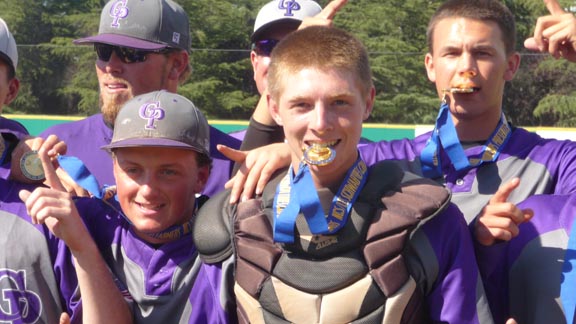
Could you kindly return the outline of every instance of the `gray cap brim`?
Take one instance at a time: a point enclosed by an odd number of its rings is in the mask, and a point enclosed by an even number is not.
[[[188,145],[179,141],[169,139],[161,138],[154,138],[135,138],[123,140],[118,141],[101,147],[103,149],[110,151],[117,148],[142,147],[153,147],[168,148],[187,149],[195,151],[199,153],[206,154],[210,154],[203,149]]]

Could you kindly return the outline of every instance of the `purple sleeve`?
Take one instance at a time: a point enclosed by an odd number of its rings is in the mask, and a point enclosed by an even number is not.
[[[71,323],[81,323],[82,319],[80,297],[78,287],[78,283],[72,255],[70,251],[64,242],[56,237],[45,227],[44,227],[50,247],[51,253],[53,260],[54,273],[59,286],[63,304],[71,319]]]
[[[479,324],[492,323],[492,317],[486,299],[475,257],[471,237],[465,221],[461,213],[453,203],[446,210],[423,225],[423,230],[437,261],[438,270],[436,278],[426,298],[433,322],[454,323],[470,323]]]
[[[234,163],[217,150],[217,145],[222,144],[235,149],[240,149],[241,141],[211,126],[210,129],[210,153],[212,160],[212,167],[210,175],[202,194],[206,195],[210,197],[223,190],[225,184],[229,179],[231,175]]]
[[[358,147],[361,156],[368,165],[370,166],[380,161],[387,160],[401,160],[409,162],[419,159],[419,153],[425,144],[426,139],[430,136],[427,133],[412,140],[408,139],[395,140],[391,141],[382,141],[370,143],[365,143]]]
[[[509,245],[506,241],[488,247],[475,243],[477,260],[487,296],[492,313],[496,323],[503,323],[508,316],[508,273],[505,260]]]
[[[233,294],[227,291],[228,287],[227,282],[233,282],[233,277],[226,278],[227,272],[232,269],[224,263],[210,264],[202,263],[200,271],[196,279],[189,298],[190,304],[194,307],[188,323],[210,323],[217,324],[234,322],[235,310],[233,300]],[[206,298],[206,296],[211,296],[211,298]]]
[[[514,131],[511,139],[505,149],[502,155],[508,154],[540,164],[544,165],[553,182],[551,187],[546,191],[539,193],[554,194],[567,194],[576,192],[576,177],[572,176],[576,173],[576,142],[565,140],[547,139],[543,138],[537,134],[518,127]]]
[[[18,136],[18,138],[22,138],[24,136],[29,134],[28,130],[19,122],[15,120],[5,118],[0,116],[0,131],[5,132],[9,132],[14,134]]]
[[[573,176],[576,174],[576,142],[568,141],[563,141],[558,143],[559,144],[557,150],[553,150],[548,154],[554,154],[554,158],[558,158],[558,162],[553,162],[556,166],[558,170],[551,171],[557,181],[553,194],[567,194],[576,192],[576,177]],[[551,165],[549,168],[553,168]]]

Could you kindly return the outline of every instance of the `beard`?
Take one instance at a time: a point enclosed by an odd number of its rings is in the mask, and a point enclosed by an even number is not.
[[[104,122],[113,128],[116,117],[119,111],[127,101],[133,98],[132,91],[128,91],[128,92],[120,94],[107,94],[101,92],[99,96],[100,110],[103,116]]]

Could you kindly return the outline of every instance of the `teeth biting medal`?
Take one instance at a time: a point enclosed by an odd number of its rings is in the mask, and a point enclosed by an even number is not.
[[[321,166],[326,165],[330,163],[335,159],[336,155],[336,151],[331,147],[325,144],[314,143],[303,151],[303,158],[306,163],[310,165],[316,165]]]

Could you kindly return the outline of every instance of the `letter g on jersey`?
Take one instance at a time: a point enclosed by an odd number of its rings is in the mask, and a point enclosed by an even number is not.
[[[39,320],[42,309],[42,304],[38,295],[32,291],[26,290],[26,273],[22,270],[17,271],[9,269],[0,269],[0,323],[34,323]]]

